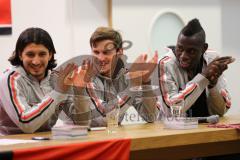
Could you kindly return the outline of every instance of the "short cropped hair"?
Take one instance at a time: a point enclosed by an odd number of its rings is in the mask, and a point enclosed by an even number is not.
[[[13,66],[19,66],[19,65],[23,66],[23,64],[19,57],[22,53],[26,46],[32,43],[44,45],[49,51],[52,55],[52,57],[49,61],[47,68],[47,69],[51,70],[55,67],[57,66],[56,61],[54,58],[54,55],[56,52],[53,42],[48,32],[40,28],[28,28],[21,33],[17,41],[15,49],[10,58],[8,59]]]
[[[200,23],[199,20],[195,18],[188,22],[188,24],[181,30],[180,34],[184,34],[182,35],[189,37],[193,36],[197,36],[197,37],[201,42],[205,43],[206,39],[206,37],[205,32]]]
[[[117,50],[121,48],[122,48],[122,38],[121,34],[117,31],[109,27],[101,27],[97,28],[91,36],[90,41],[90,46],[92,47],[96,46],[96,42],[97,43],[104,40],[111,40],[113,41],[115,46]]]

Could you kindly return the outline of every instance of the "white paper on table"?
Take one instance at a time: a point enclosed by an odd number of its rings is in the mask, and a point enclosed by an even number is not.
[[[22,144],[20,143],[31,143],[38,142],[40,141],[32,140],[28,140],[14,139],[0,139],[0,146],[5,145]]]

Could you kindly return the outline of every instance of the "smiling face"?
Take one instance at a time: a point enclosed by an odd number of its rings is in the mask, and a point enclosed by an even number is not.
[[[27,45],[22,52],[19,57],[22,62],[23,66],[23,67],[27,73],[32,75],[34,77],[40,81],[45,77],[45,75],[50,58],[51,60],[52,55],[49,51],[44,45],[40,44],[31,43]]]
[[[181,67],[185,70],[190,71],[195,69],[200,62],[201,57],[206,50],[207,48],[207,44],[200,41],[199,40],[197,36],[190,36],[192,37],[185,36],[182,34],[180,34],[178,38],[177,45],[176,44],[175,54],[178,60]]]
[[[92,52],[94,59],[94,63],[96,66],[96,68],[101,75],[105,76],[110,78],[111,77],[116,66],[116,65],[120,51],[117,51],[117,50],[112,40],[101,40],[103,41],[96,42],[94,46],[92,46]]]

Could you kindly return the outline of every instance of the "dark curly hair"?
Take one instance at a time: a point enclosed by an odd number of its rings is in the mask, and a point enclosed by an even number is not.
[[[26,46],[32,43],[44,45],[49,51],[51,54],[52,52],[52,57],[49,61],[47,68],[48,69],[52,70],[53,68],[57,66],[56,61],[54,58],[54,54],[56,53],[54,45],[52,40],[48,32],[40,28],[28,28],[21,33],[17,41],[15,49],[10,58],[8,59],[12,65],[17,66],[21,65],[22,66],[23,64],[19,57],[21,53],[22,53]]]

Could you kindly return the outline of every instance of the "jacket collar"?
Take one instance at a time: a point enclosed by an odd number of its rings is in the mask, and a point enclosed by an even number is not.
[[[20,75],[27,79],[31,81],[39,83],[39,82],[35,77],[30,74],[28,74],[22,66],[19,66],[15,67],[15,69],[18,73],[22,74]],[[51,70],[49,70],[48,69],[47,74],[43,80],[42,79],[40,83],[44,83],[50,80]]]
[[[125,65],[122,59],[120,57],[117,62],[115,70],[113,74],[112,78],[101,75],[100,74],[96,76],[103,80],[111,80],[111,81],[115,79],[119,79],[119,77],[120,77],[127,72],[127,68],[126,70]]]

